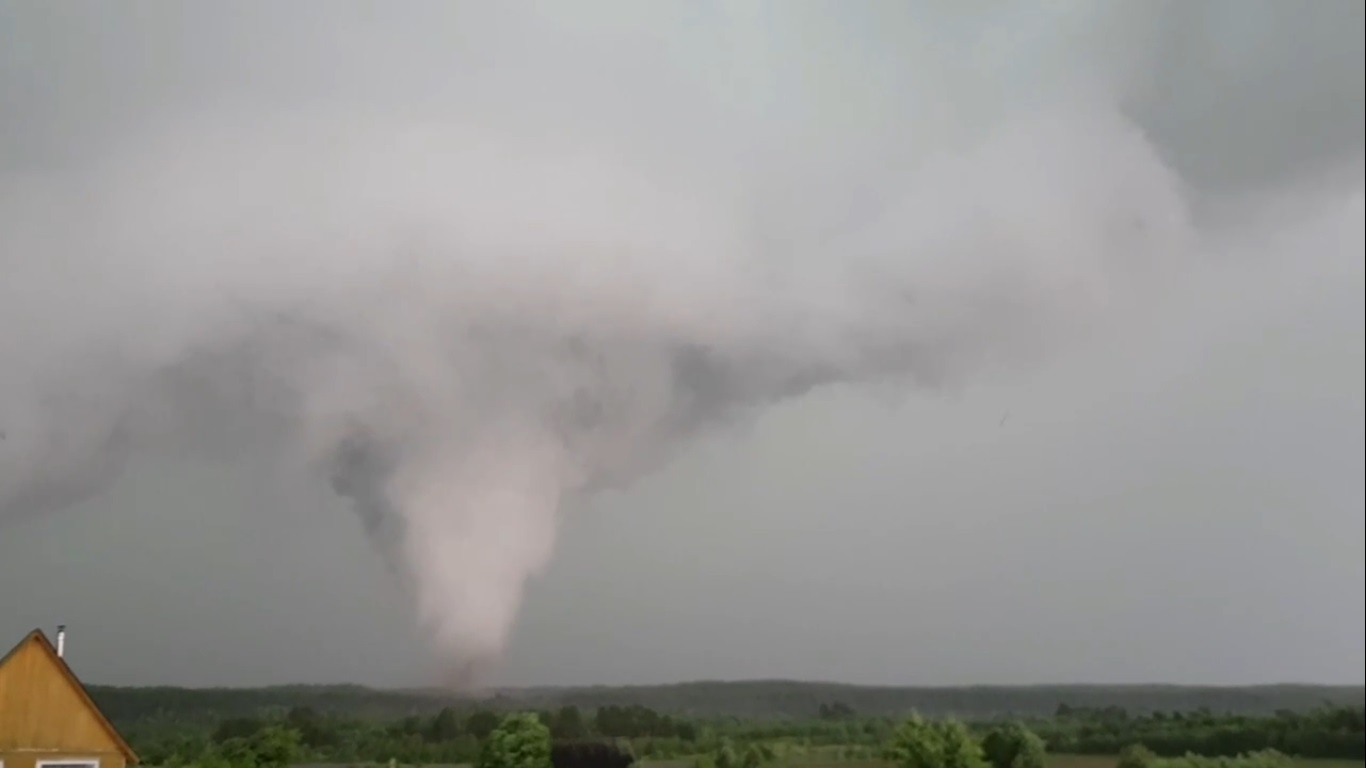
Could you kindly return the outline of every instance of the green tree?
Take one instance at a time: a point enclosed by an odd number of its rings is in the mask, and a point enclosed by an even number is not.
[[[913,713],[894,733],[891,741],[885,753],[885,759],[901,768],[940,768],[940,757],[938,753],[938,741],[929,722],[925,720],[917,713]]]
[[[221,743],[212,757],[233,768],[257,768],[257,757],[247,738],[243,737],[232,737]]]
[[[1012,722],[994,728],[986,734],[982,742],[982,749],[988,763],[994,768],[1043,768],[1045,764],[1046,750],[1044,742],[1034,733],[1020,723]]]
[[[551,768],[551,735],[549,730],[535,714],[518,713],[507,716],[483,742],[477,763],[478,768]]]
[[[215,742],[220,744],[233,739],[245,739],[264,727],[265,723],[257,717],[235,717],[222,720],[214,730],[211,738]]]
[[[482,742],[500,725],[499,717],[491,711],[481,710],[470,715],[466,723],[466,730]]]
[[[762,743],[751,743],[744,751],[740,758],[740,768],[760,768],[764,765],[771,762],[775,759],[775,755],[771,748]]]
[[[821,703],[818,709],[818,717],[822,720],[841,720],[853,718],[856,713],[851,707],[843,702],[838,701],[831,703]]]
[[[214,751],[208,751],[191,763],[186,764],[185,768],[236,768],[226,758]]]
[[[565,705],[554,715],[552,727],[552,735],[558,738],[575,739],[585,737],[588,731],[587,725],[578,707],[571,705]]]
[[[740,768],[740,759],[730,739],[723,739],[714,753],[712,757],[712,762],[715,768]]]
[[[1134,744],[1126,747],[1120,752],[1116,768],[1152,768],[1156,763],[1158,758],[1154,753],[1142,744]]]
[[[980,747],[963,724],[953,720],[934,722],[927,721],[917,714],[913,714],[897,729],[885,754],[886,759],[894,763],[900,768],[985,768],[985,761]]]
[[[935,730],[938,734],[942,761],[939,768],[987,768],[981,747],[964,724],[955,720],[945,720],[935,724]]]
[[[454,710],[449,707],[444,707],[434,717],[427,730],[426,736],[429,741],[436,742],[450,741],[460,735],[460,724]]]
[[[278,725],[271,725],[260,730],[247,740],[248,747],[255,756],[255,765],[259,768],[284,768],[296,762],[299,756],[301,744],[301,737],[298,730]]]

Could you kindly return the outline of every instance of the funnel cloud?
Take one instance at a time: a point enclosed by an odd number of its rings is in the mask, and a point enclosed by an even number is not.
[[[69,20],[48,4],[0,4],[17,30],[70,29],[46,55],[75,68],[77,32],[93,33],[94,61],[136,42],[180,65],[173,79],[127,61],[97,106],[38,86],[38,68],[4,53],[6,98],[33,113],[8,129],[0,178],[0,525],[61,510],[104,491],[133,455],[289,455],[349,503],[413,603],[434,651],[464,680],[497,661],[510,640],[528,581],[548,567],[565,513],[604,489],[625,487],[669,462],[701,435],[738,426],[765,407],[835,384],[897,392],[936,391],[1037,364],[1058,348],[1102,336],[1112,323],[1161,312],[1165,298],[1202,276],[1304,263],[1360,276],[1363,249],[1360,32],[1352,65],[1322,40],[1360,8],[1344,1],[1288,30],[1276,3],[1056,3],[1029,15],[1011,5],[619,4],[583,6],[436,4],[355,5],[185,4],[183,17],[151,4],[97,34],[109,7]],[[1291,33],[1319,41],[1322,72],[1291,80],[1278,63],[1305,53]],[[1256,120],[1292,107],[1311,128],[1281,135]],[[1247,129],[1244,156],[1218,138]],[[260,57],[230,51],[253,32]]]

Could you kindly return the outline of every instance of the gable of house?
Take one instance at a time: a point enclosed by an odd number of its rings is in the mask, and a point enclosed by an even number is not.
[[[137,756],[99,710],[81,684],[41,631],[35,629],[0,661],[0,758],[8,768],[20,768],[15,757],[21,754],[35,765],[49,759],[108,756],[117,758],[117,763],[137,764]]]

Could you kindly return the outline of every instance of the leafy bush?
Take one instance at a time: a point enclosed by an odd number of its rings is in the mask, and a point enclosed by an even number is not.
[[[1293,761],[1287,756],[1275,750],[1262,750],[1231,757],[1223,756],[1205,756],[1189,753],[1183,756],[1165,758],[1159,757],[1140,743],[1125,748],[1120,754],[1117,768],[1291,768]]]
[[[894,732],[892,742],[883,757],[901,768],[987,768],[981,748],[964,725],[959,721],[947,720],[934,722],[926,721],[918,715],[913,715]]]
[[[1263,750],[1230,757],[1209,757],[1192,754],[1174,758],[1164,758],[1156,760],[1154,768],[1291,768],[1293,761],[1287,756],[1274,750]]]
[[[1126,747],[1120,752],[1116,768],[1152,768],[1159,758],[1143,744],[1134,744]]]
[[[520,713],[507,716],[501,722],[483,742],[477,763],[478,768],[552,768],[551,753],[551,734],[549,729],[536,715]]]
[[[982,747],[985,757],[993,768],[1044,768],[1046,753],[1045,743],[1036,734],[1021,724],[1012,722],[992,729],[983,738]]]

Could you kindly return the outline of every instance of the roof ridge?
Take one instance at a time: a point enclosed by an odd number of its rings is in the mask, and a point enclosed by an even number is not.
[[[57,667],[89,709],[95,716],[98,723],[123,754],[129,764],[136,765],[141,761],[136,753],[105,715],[93,699],[79,678],[56,650],[44,632],[39,628],[31,631],[0,659],[0,667],[4,667],[17,652],[30,643],[37,643],[41,649]]]

